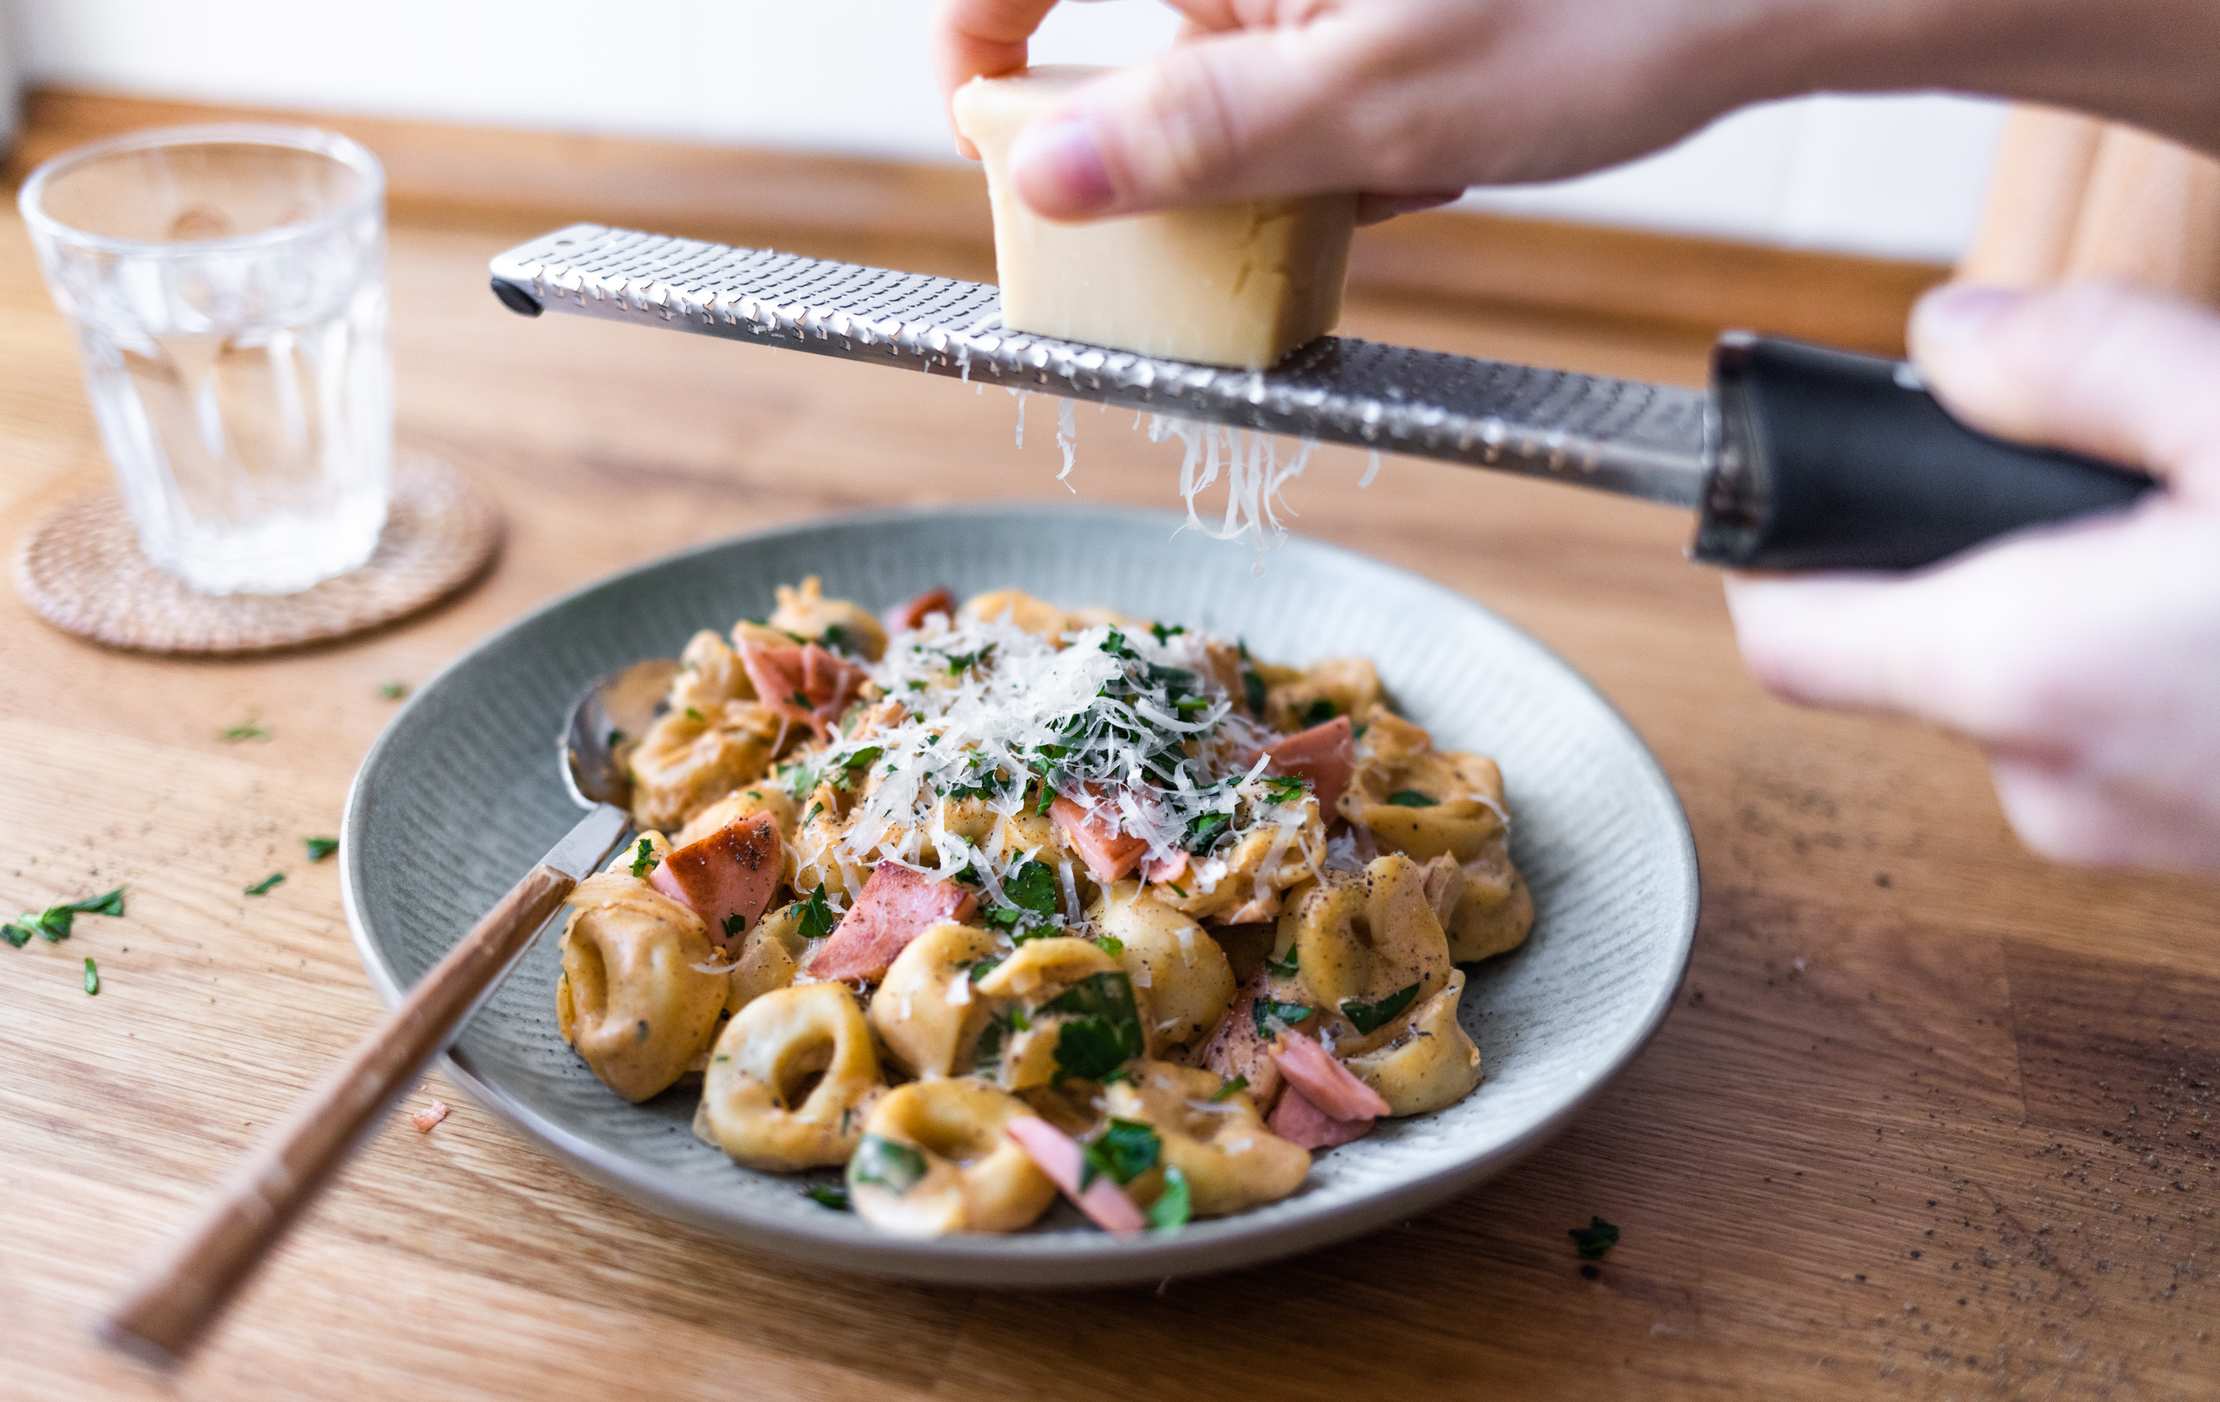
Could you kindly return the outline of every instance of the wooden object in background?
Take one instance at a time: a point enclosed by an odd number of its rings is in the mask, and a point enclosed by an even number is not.
[[[2073,236],[2072,250],[2063,274],[2066,278],[2122,281],[2211,303],[2220,303],[2220,161],[2147,133],[2112,125],[2103,132]]]
[[[2044,107],[2022,106],[2009,114],[1994,159],[1981,224],[1956,273],[1963,280],[2025,288],[2056,281],[2065,275],[2104,124],[2081,115]]]
[[[2077,280],[2124,282],[2220,305],[2220,161],[2145,132],[2054,109],[2026,106],[2012,112],[1999,146],[1981,228],[1956,274],[1964,280],[2023,287]]]
[[[384,1013],[345,930],[335,864],[303,861],[301,836],[333,831],[351,774],[393,710],[382,684],[422,681],[485,634],[579,583],[682,546],[816,513],[977,498],[1176,507],[1177,447],[1146,444],[1120,415],[1082,412],[1072,499],[1045,434],[1013,447],[1011,402],[931,379],[586,321],[526,324],[484,293],[486,257],[545,228],[547,210],[395,205],[390,274],[401,434],[472,468],[512,523],[502,564],[469,596],[358,643],[217,665],[105,652],[38,624],[10,594],[0,604],[0,911],[128,886],[128,918],[80,921],[70,942],[0,952],[0,1397],[228,1402],[365,1396],[440,1399],[855,1397],[879,1402],[1170,1397],[1676,1399],[2211,1395],[2220,1362],[2220,890],[2208,882],[2067,870],[2028,858],[2003,826],[1981,757],[1960,742],[1898,723],[1801,711],[1766,698],[1739,665],[1713,574],[1684,563],[1685,515],[1544,484],[1395,459],[1362,491],[1363,455],[1327,447],[1291,491],[1301,531],[1402,564],[1482,601],[1562,652],[1649,738],[1686,804],[1705,866],[1704,921],[1681,1003],[1643,1056],[1554,1142],[1489,1186],[1410,1224],[1289,1261],[1153,1289],[1036,1293],[921,1287],[833,1275],[691,1231],[578,1178],[433,1073],[454,1114],[427,1134],[399,1116],[373,1135],[182,1375],[161,1381],[98,1346],[88,1325],[264,1128]],[[0,536],[105,474],[66,324],[49,302],[12,209],[0,206]],[[1696,382],[1710,348],[1707,328],[1359,291],[1348,312],[1353,333],[1604,373]],[[1565,1232],[1598,1213],[1625,1233],[1589,1279]],[[459,182],[499,196],[514,148],[464,182],[473,133],[446,137]],[[1861,286],[1856,269],[1808,294],[1826,306]],[[218,732],[252,717],[268,738],[227,744]],[[240,888],[276,869],[290,878],[261,898]],[[99,958],[101,994],[81,991],[83,956]],[[575,146],[551,138],[538,161],[554,170]]]

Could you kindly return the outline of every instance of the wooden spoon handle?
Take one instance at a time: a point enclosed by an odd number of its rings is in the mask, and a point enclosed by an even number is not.
[[[523,877],[409,993],[402,1003],[273,1130],[212,1207],[151,1274],[101,1321],[101,1335],[110,1342],[165,1365],[183,1358],[389,1105],[417,1081],[429,1060],[445,1046],[464,1019],[575,888],[575,878],[545,863]]]

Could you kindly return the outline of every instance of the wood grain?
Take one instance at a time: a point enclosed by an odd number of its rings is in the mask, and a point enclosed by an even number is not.
[[[463,1020],[568,899],[577,878],[544,864],[531,870],[473,925],[344,1060],[331,1069],[266,1138],[199,1219],[101,1322],[102,1336],[165,1367],[189,1356],[238,1291],[347,1160],[360,1136],[377,1125],[395,1099],[414,1086],[432,1057],[449,1043]]]
[[[1162,1289],[1048,1294],[917,1287],[829,1275],[681,1229],[576,1178],[433,1076],[455,1114],[427,1135],[396,1116],[309,1214],[186,1372],[165,1384],[98,1347],[88,1327],[235,1160],[382,1012],[345,932],[333,863],[307,864],[300,838],[334,830],[348,778],[391,711],[379,684],[423,679],[485,633],[577,582],[724,533],[859,505],[979,499],[1169,504],[1177,462],[1110,415],[1082,414],[1073,501],[1040,434],[1014,448],[1009,401],[933,380],[570,319],[518,320],[484,293],[484,259],[542,226],[539,214],[402,211],[391,246],[401,434],[468,468],[511,514],[512,544],[494,574],[456,604],[353,645],[226,665],[105,654],[42,626],[0,597],[0,897],[10,909],[127,885],[128,917],[81,920],[69,943],[0,951],[0,1396],[194,1399],[601,1396],[871,1398],[1172,1396],[1697,1398],[2188,1397],[2220,1393],[2220,1125],[2215,1125],[2220,890],[2205,882],[2060,870],[2025,856],[2001,822],[1979,755],[1950,738],[1879,720],[1798,712],[1766,698],[1738,667],[1714,575],[1683,562],[1684,516],[1563,488],[1394,459],[1361,491],[1362,455],[1324,449],[1292,493],[1303,530],[1415,568],[1526,626],[1590,675],[1651,741],[1689,808],[1708,885],[1702,932],[1682,1003],[1648,1052],[1559,1140],[1492,1185],[1412,1223],[1300,1259]],[[65,327],[38,286],[19,223],[0,215],[0,538],[103,470]],[[1707,336],[1684,322],[1611,321],[1359,294],[1350,329],[1462,351],[1689,382],[1702,375]],[[1623,1241],[1589,1280],[1564,1233],[1598,1213],[1623,1226]],[[218,731],[252,715],[271,738],[229,745]],[[261,899],[241,887],[278,868],[290,879]],[[85,954],[105,976],[97,999],[78,985]]]

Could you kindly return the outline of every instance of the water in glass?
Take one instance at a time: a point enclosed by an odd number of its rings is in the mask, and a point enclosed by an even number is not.
[[[392,430],[382,208],[375,162],[352,143],[316,133],[231,129],[156,134],[62,158],[24,190],[54,296],[75,321],[96,419],[146,555],[197,588],[212,593],[296,591],[361,564],[373,552],[388,509]]]

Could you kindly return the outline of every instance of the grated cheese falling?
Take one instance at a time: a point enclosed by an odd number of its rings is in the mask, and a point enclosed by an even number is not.
[[[1056,480],[1076,495],[1076,488],[1071,487],[1068,480],[1075,464],[1076,436],[1076,402],[1066,397],[1059,400],[1059,414],[1056,441],[1062,455],[1062,466]]]

